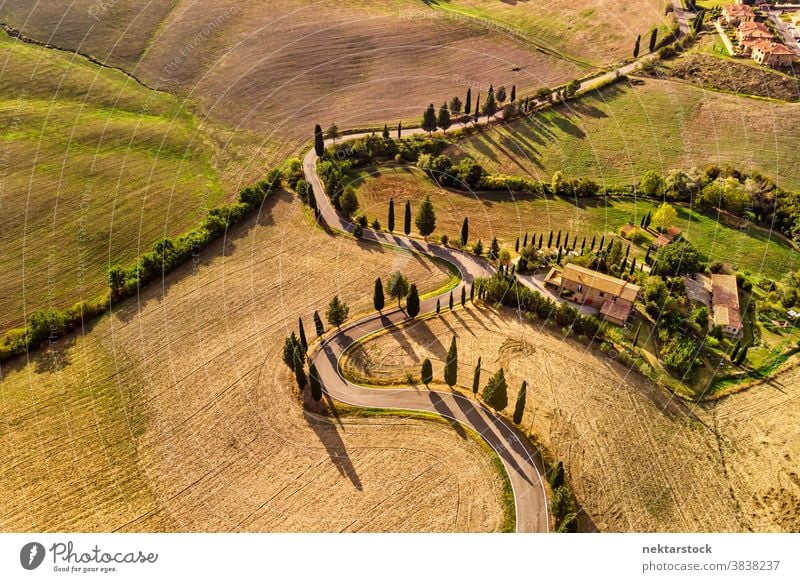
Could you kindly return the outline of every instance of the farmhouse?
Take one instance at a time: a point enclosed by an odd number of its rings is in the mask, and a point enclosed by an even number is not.
[[[741,338],[743,333],[738,294],[737,280],[734,275],[715,274],[712,277],[712,308],[714,324],[722,327],[723,332],[727,337]]]
[[[783,44],[767,40],[761,40],[753,43],[751,47],[752,57],[758,64],[774,67],[786,67],[792,65],[793,52]]]
[[[618,325],[624,325],[628,318],[639,293],[640,287],[621,279],[580,266],[572,264],[567,264],[559,277],[546,277],[549,283],[558,287],[558,295],[579,303],[593,306],[599,308],[601,317],[606,320]]]
[[[755,14],[752,8],[748,5],[736,4],[731,4],[723,7],[723,15],[722,17],[725,23],[730,26],[736,26],[743,22],[752,21],[755,19]]]
[[[772,39],[773,37],[772,33],[766,25],[760,22],[750,21],[745,21],[739,25],[736,31],[736,36],[740,43],[750,42],[756,40]]]

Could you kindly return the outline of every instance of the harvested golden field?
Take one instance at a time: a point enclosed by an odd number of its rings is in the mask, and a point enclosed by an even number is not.
[[[619,83],[562,106],[545,110],[532,117],[484,131],[453,146],[450,151],[455,156],[471,155],[492,172],[526,175],[549,181],[559,169],[569,176],[591,178],[604,185],[613,186],[636,183],[645,171],[652,169],[666,174],[670,169],[726,163],[745,170],[758,170],[786,188],[800,188],[800,138],[794,128],[800,120],[800,105],[766,101],[706,90],[682,82],[646,79],[639,84]]]
[[[329,235],[311,226],[301,205],[283,194],[267,202],[262,214],[207,250],[196,266],[188,265],[144,290],[138,300],[127,301],[81,336],[68,338],[52,348],[2,368],[0,387],[3,421],[0,425],[0,489],[9,493],[0,500],[1,531],[494,531],[503,520],[502,479],[484,448],[440,422],[386,417],[325,419],[302,411],[291,374],[281,361],[283,339],[303,316],[308,337],[315,335],[311,315],[316,308],[322,311],[336,292],[350,305],[352,315],[370,308],[373,279],[399,267],[425,291],[439,287],[450,277],[446,269],[414,256]]]
[[[431,4],[458,14],[499,23],[543,48],[572,59],[602,67],[631,57],[636,35],[642,35],[643,39],[649,39],[650,30],[655,26],[659,28],[660,37],[665,35],[671,22],[665,14],[665,8],[668,3],[661,0],[634,0],[622,3],[611,0],[597,0],[578,2],[566,0],[557,0],[510,2],[503,0],[434,0]]]
[[[796,418],[800,411],[800,375],[796,370],[779,376],[773,386],[762,386],[725,400],[707,410],[682,403],[600,353],[573,339],[564,340],[555,328],[520,321],[509,311],[498,313],[485,308],[472,307],[416,323],[394,333],[379,335],[348,353],[346,370],[384,382],[400,381],[408,371],[418,377],[420,364],[427,356],[433,363],[435,382],[442,382],[443,363],[451,335],[458,336],[459,384],[471,387],[475,362],[482,356],[482,385],[502,366],[509,386],[508,416],[512,413],[521,381],[528,381],[527,401],[521,428],[538,436],[551,453],[566,464],[570,482],[583,506],[583,528],[607,531],[800,531],[800,488],[796,467],[800,452]]]

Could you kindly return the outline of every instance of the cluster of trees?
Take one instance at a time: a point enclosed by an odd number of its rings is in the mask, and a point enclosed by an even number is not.
[[[547,472],[547,479],[552,491],[552,495],[550,499],[550,510],[555,520],[556,526],[556,531],[560,533],[574,533],[578,531],[577,508],[577,504],[571,491],[567,486],[565,480],[565,471],[563,463],[560,461]]]
[[[399,271],[395,271],[389,277],[386,290],[390,298],[397,300],[398,307],[402,307],[401,300],[406,299],[406,311],[413,320],[420,312],[420,298],[416,284],[410,284],[407,278]],[[373,300],[373,305],[376,310],[380,312],[385,308],[385,294],[383,284],[381,278],[377,278],[374,285]]]

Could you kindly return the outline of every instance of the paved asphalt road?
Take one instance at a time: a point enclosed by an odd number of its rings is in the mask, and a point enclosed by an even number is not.
[[[325,391],[333,398],[346,404],[369,407],[420,411],[438,414],[458,422],[476,431],[497,452],[509,475],[514,492],[517,532],[545,532],[549,530],[548,506],[543,479],[530,453],[506,422],[474,400],[454,393],[411,389],[368,388],[350,383],[343,378],[339,366],[339,359],[346,348],[366,335],[408,320],[404,310],[388,309],[345,326],[340,332],[329,338],[312,356]],[[363,238],[444,259],[457,267],[461,274],[461,283],[453,291],[454,297],[459,300],[462,287],[470,288],[475,277],[490,275],[494,270],[489,264],[467,253],[406,237],[364,229]],[[317,156],[312,148],[304,157],[303,166],[306,179],[312,186],[322,218],[334,230],[350,232],[353,226],[335,212],[316,171]],[[435,311],[436,296],[421,302],[421,315]],[[422,130],[409,130],[405,135],[418,132]],[[449,292],[438,297],[447,300]],[[472,379],[461,378],[462,384]],[[344,139],[353,139],[360,136],[353,135]]]

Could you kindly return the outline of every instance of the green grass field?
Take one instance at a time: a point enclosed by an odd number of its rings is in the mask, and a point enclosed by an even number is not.
[[[523,175],[548,180],[558,169],[573,177],[589,177],[608,187],[635,183],[645,171],[652,169],[666,174],[670,169],[728,163],[744,170],[759,170],[785,188],[800,188],[800,137],[794,129],[800,119],[800,105],[774,102],[705,90],[682,82],[648,80],[639,85],[617,84],[562,106],[546,110],[532,117],[480,133],[453,146],[449,152],[453,157],[472,155],[491,172]]]
[[[20,324],[31,310],[45,306],[65,306],[103,291],[109,264],[128,262],[160,238],[177,233],[198,222],[204,210],[218,204],[224,196],[216,168],[219,152],[213,138],[175,97],[147,89],[121,73],[94,65],[79,56],[18,42],[2,33],[0,41],[4,57],[0,83],[0,153],[2,164],[0,234],[0,331]]]
[[[365,169],[356,176],[354,182],[362,209],[372,221],[376,216],[385,229],[389,197],[394,197],[398,219],[396,229],[402,229],[402,207],[410,199],[413,213],[425,195],[430,195],[437,215],[437,226],[434,236],[446,234],[453,240],[458,239],[464,216],[469,217],[471,243],[480,238],[486,247],[495,235],[505,247],[513,247],[516,238],[528,234],[562,230],[580,238],[616,232],[629,221],[638,224],[642,216],[657,207],[653,201],[641,198],[617,197],[572,200],[534,196],[512,196],[509,192],[469,194],[439,188],[415,168],[389,166]],[[676,225],[684,230],[685,234],[709,259],[732,262],[740,269],[777,278],[788,270],[800,268],[800,255],[781,239],[753,226],[746,230],[737,230],[715,216],[702,214],[687,207],[678,207],[679,217]]]

